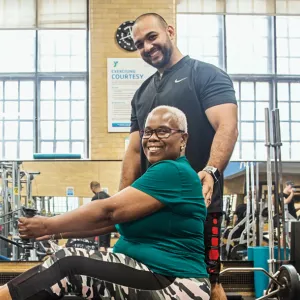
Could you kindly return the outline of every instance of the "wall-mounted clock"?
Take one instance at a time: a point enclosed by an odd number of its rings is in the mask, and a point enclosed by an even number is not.
[[[134,23],[134,21],[125,21],[127,22],[123,22],[118,28],[116,32],[116,40],[119,46],[123,49],[127,51],[135,51],[137,50],[134,44],[134,42],[132,38],[132,27]]]

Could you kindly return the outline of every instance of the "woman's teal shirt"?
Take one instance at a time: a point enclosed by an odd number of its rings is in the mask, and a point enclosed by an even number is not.
[[[150,215],[138,220],[116,225],[121,237],[114,247],[114,252],[124,254],[146,265],[151,270],[156,273],[168,276],[187,278],[194,278],[207,277],[205,258],[204,235],[204,225],[207,212],[202,192],[202,185],[197,173],[193,169],[184,155],[176,160],[166,160],[153,164],[144,175],[143,175],[132,184],[132,187],[145,193],[162,202],[165,206],[160,210]]]

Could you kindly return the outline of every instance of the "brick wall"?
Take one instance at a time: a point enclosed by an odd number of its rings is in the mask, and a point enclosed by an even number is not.
[[[90,40],[91,44],[90,53],[91,62],[90,67],[90,95],[91,101],[90,106],[91,128],[91,135],[90,146],[92,159],[122,159],[124,152],[124,140],[129,134],[113,133],[107,133],[107,57],[114,57],[119,58],[128,57],[138,57],[138,52],[128,52],[121,49],[115,42],[115,33],[119,25],[124,21],[133,20],[141,14],[148,12],[155,12],[160,14],[166,18],[167,22],[174,23],[175,19],[175,0],[141,0],[137,1],[129,0],[112,0],[108,1],[90,0]]]

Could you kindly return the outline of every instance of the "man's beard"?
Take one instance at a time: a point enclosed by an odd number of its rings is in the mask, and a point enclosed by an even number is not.
[[[171,58],[172,52],[172,48],[169,46],[166,45],[162,47],[158,46],[154,47],[150,52],[146,53],[142,56],[143,60],[149,64],[157,69],[159,69],[163,68],[169,64]],[[156,51],[156,50],[161,52],[162,56],[162,59],[155,63],[153,61],[152,63],[151,52]]]

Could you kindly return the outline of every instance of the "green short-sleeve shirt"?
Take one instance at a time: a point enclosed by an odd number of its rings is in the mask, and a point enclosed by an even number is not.
[[[202,192],[202,186],[197,173],[191,167],[184,155],[176,160],[169,160],[161,161],[152,165],[147,172],[133,183],[132,187],[137,189],[162,202],[166,207],[144,218],[134,221],[116,225],[117,229],[120,233],[121,237],[114,248],[114,252],[118,253],[122,253],[148,266],[150,270],[156,273],[168,276],[187,278],[192,277],[198,278],[207,276],[205,260],[204,235],[204,224],[207,212]]]

